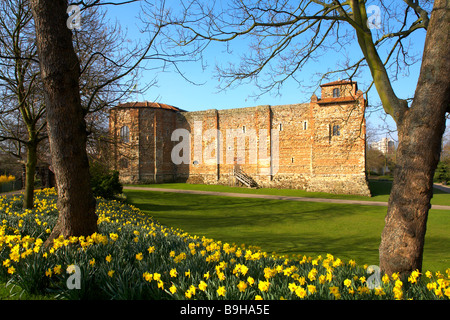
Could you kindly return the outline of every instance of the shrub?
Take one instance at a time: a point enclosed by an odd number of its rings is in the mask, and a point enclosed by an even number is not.
[[[450,179],[450,168],[443,162],[439,162],[435,172],[434,179],[435,183],[436,182],[447,184]]]
[[[93,163],[90,167],[91,180],[91,184],[93,192],[95,197],[101,197],[107,199],[112,199],[118,194],[122,193],[122,185],[119,180],[119,172],[109,170],[97,163]]]

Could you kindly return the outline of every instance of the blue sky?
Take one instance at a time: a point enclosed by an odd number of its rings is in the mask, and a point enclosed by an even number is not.
[[[164,72],[143,74],[143,82],[150,81],[156,77],[157,85],[152,87],[145,93],[132,96],[132,100],[147,101],[155,101],[172,105],[188,111],[235,108],[262,105],[276,105],[308,102],[314,90],[300,85],[292,80],[285,83],[278,96],[274,93],[261,96],[256,99],[251,96],[260,91],[252,84],[242,85],[238,87],[224,91],[218,91],[218,81],[214,76],[214,70],[216,63],[225,63],[229,61],[236,61],[237,57],[223,52],[222,47],[212,46],[205,56],[208,66],[204,71],[199,63],[188,63],[179,65],[181,69],[189,79],[203,85],[194,85],[188,82],[175,71]],[[300,72],[299,78],[307,84],[311,82],[311,78],[315,74],[336,68],[336,61],[344,59],[348,54],[358,57],[362,55],[356,43],[344,53],[332,51],[320,57],[318,63],[309,63]],[[123,28],[128,28],[129,38],[136,39],[141,36],[135,27],[139,22],[135,17],[139,14],[140,8],[137,4],[122,6],[108,6],[108,16],[113,22],[116,18]],[[409,68],[409,73],[403,75],[393,83],[397,95],[401,98],[413,97],[420,69],[420,62]],[[370,126],[374,128],[384,127],[395,128],[394,122],[381,111],[374,112],[369,108],[366,118]],[[410,40],[412,45],[410,50],[421,58],[426,32],[420,31],[413,34]],[[366,68],[359,78],[355,78],[361,90],[366,90],[371,81],[370,74]],[[379,105],[379,98],[374,86],[369,92],[369,105]],[[245,44],[231,43],[236,50],[246,48]],[[386,136],[387,132],[378,128],[379,138]],[[320,89],[316,90],[315,94],[320,95]],[[144,83],[137,85],[144,87]],[[395,132],[392,137],[396,137]]]

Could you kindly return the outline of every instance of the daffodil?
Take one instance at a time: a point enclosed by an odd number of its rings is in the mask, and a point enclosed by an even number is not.
[[[320,275],[319,278],[319,282],[320,284],[324,284],[326,280],[326,276],[324,275]]]
[[[176,269],[172,268],[174,269],[171,269],[169,273],[170,275],[170,277],[177,277],[178,273],[177,273]]]
[[[349,279],[345,279],[347,280],[344,280],[344,284],[346,287],[350,287],[352,283],[353,282]]]
[[[258,287],[259,290],[263,292],[267,292],[269,288],[270,284],[268,281],[263,281],[259,280]]]
[[[10,266],[8,269],[8,274],[14,274],[16,270],[14,267],[15,266]]]
[[[154,273],[153,276],[153,280],[158,281],[161,279],[161,274],[159,273]]]
[[[450,297],[450,287],[449,287],[445,289],[444,293],[449,299]]]
[[[341,297],[341,295],[339,291],[339,288],[335,286],[331,286],[333,287],[329,287],[329,290],[332,295],[336,298],[334,299],[340,299]]]
[[[147,281],[149,282],[153,280],[153,275],[148,272],[146,272],[143,274],[143,278]]]
[[[385,295],[385,293],[383,289],[384,288],[375,288],[375,295],[377,296],[381,296]]]
[[[169,289],[169,291],[173,294],[175,294],[177,290],[178,289],[174,286],[176,285],[172,285]]]
[[[421,275],[420,274],[418,270],[416,270],[412,272],[408,278],[408,281],[413,284],[417,282],[417,278]]]
[[[3,261],[3,266],[7,268],[11,265],[10,264],[11,260],[9,259],[7,259]]]
[[[314,294],[316,291],[316,286],[314,285],[308,285],[307,287],[310,294]]]
[[[291,292],[295,292],[295,290],[299,287],[294,283],[289,283],[288,287]]]
[[[217,290],[217,292],[218,296],[222,296],[225,297],[226,291],[225,286],[220,286]]]
[[[61,265],[56,265],[58,266],[55,266],[53,270],[55,274],[60,274],[61,272]]]
[[[246,282],[242,281],[241,280],[237,286],[240,292],[244,292],[246,290],[247,286]]]
[[[207,285],[204,281],[200,281],[199,286],[198,284],[198,289],[202,291],[205,291],[207,287]]]
[[[307,291],[302,287],[298,287],[297,289],[296,287],[295,293],[299,298],[303,299],[307,295]]]
[[[316,276],[318,272],[316,268],[312,268],[308,274],[308,278],[311,282],[312,281],[316,280]]]
[[[224,281],[226,278],[225,274],[222,272],[218,272],[217,275],[219,279],[219,280]]]
[[[368,294],[370,293],[370,289],[366,286],[358,286],[357,291],[359,295]]]

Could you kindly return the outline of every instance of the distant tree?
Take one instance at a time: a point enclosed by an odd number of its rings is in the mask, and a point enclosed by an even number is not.
[[[237,38],[251,40],[250,48],[242,54],[239,64],[219,65],[219,77],[226,87],[248,81],[256,83],[262,91],[276,90],[288,79],[296,79],[306,63],[334,50],[338,51],[348,44],[358,44],[361,55],[354,53],[348,55],[348,63],[334,71],[327,73],[324,77],[339,73],[350,79],[364,67],[368,67],[385,112],[395,121],[398,133],[398,145],[394,178],[380,246],[380,269],[389,274],[397,272],[403,275],[422,268],[423,251],[428,213],[433,192],[432,183],[441,148],[441,141],[445,126],[446,113],[450,111],[450,25],[449,0],[423,1],[378,1],[376,7],[372,7],[364,0],[338,1],[314,1],[260,0],[219,2],[194,0],[180,0],[176,7],[169,8],[167,2],[161,1],[166,10],[159,9],[147,22],[164,26],[167,41],[163,45],[166,50],[173,49],[200,55],[213,42],[225,43],[231,49],[231,42]],[[405,41],[410,35],[421,30],[427,32],[419,79],[413,99],[407,100],[399,97],[394,90],[393,82],[411,61]]]
[[[38,159],[38,147],[41,141],[47,138],[45,115],[45,103],[43,98],[42,85],[40,81],[37,51],[34,39],[34,26],[28,0],[3,0],[0,5],[0,86],[1,90],[0,97],[0,141],[9,141],[8,148],[1,148],[16,157],[18,161],[25,164],[25,177],[24,208],[32,208],[36,166]],[[24,147],[26,158],[22,160]]]
[[[33,194],[35,182],[36,165],[39,161],[50,163],[48,143],[43,143],[47,138],[47,132],[44,96],[35,41],[35,33],[29,0],[5,0],[0,3],[0,59],[0,85],[2,89],[0,95],[0,143],[0,148],[16,157],[18,163],[25,163],[25,179],[24,208],[33,208]],[[117,25],[110,25],[106,20],[105,11],[97,6],[88,6],[83,12],[83,28],[73,31],[73,44],[80,63],[80,88],[83,112],[87,123],[89,150],[94,150],[100,139],[108,142],[105,128],[108,107],[129,96],[137,81],[137,73],[131,73],[137,55],[144,50],[133,46],[126,51],[123,47],[125,36]],[[128,75],[126,80],[123,75]]]
[[[386,158],[384,154],[380,151],[376,149],[372,148],[368,148],[367,152],[366,153],[366,164],[370,174],[371,171],[378,173],[376,174],[382,174],[383,170],[384,167],[385,169],[386,163]]]

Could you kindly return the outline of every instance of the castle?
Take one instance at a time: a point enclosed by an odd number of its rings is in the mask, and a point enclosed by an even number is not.
[[[110,110],[109,129],[115,142],[111,150],[113,157],[113,169],[118,170],[123,183],[146,183],[179,182],[234,185],[240,183],[250,186],[281,188],[296,188],[312,191],[370,196],[366,175],[365,109],[367,104],[356,82],[340,80],[321,85],[321,98],[313,95],[309,103],[273,106],[265,105],[253,107],[222,110],[211,110],[188,112],[173,106],[151,102],[131,102],[120,104]]]

